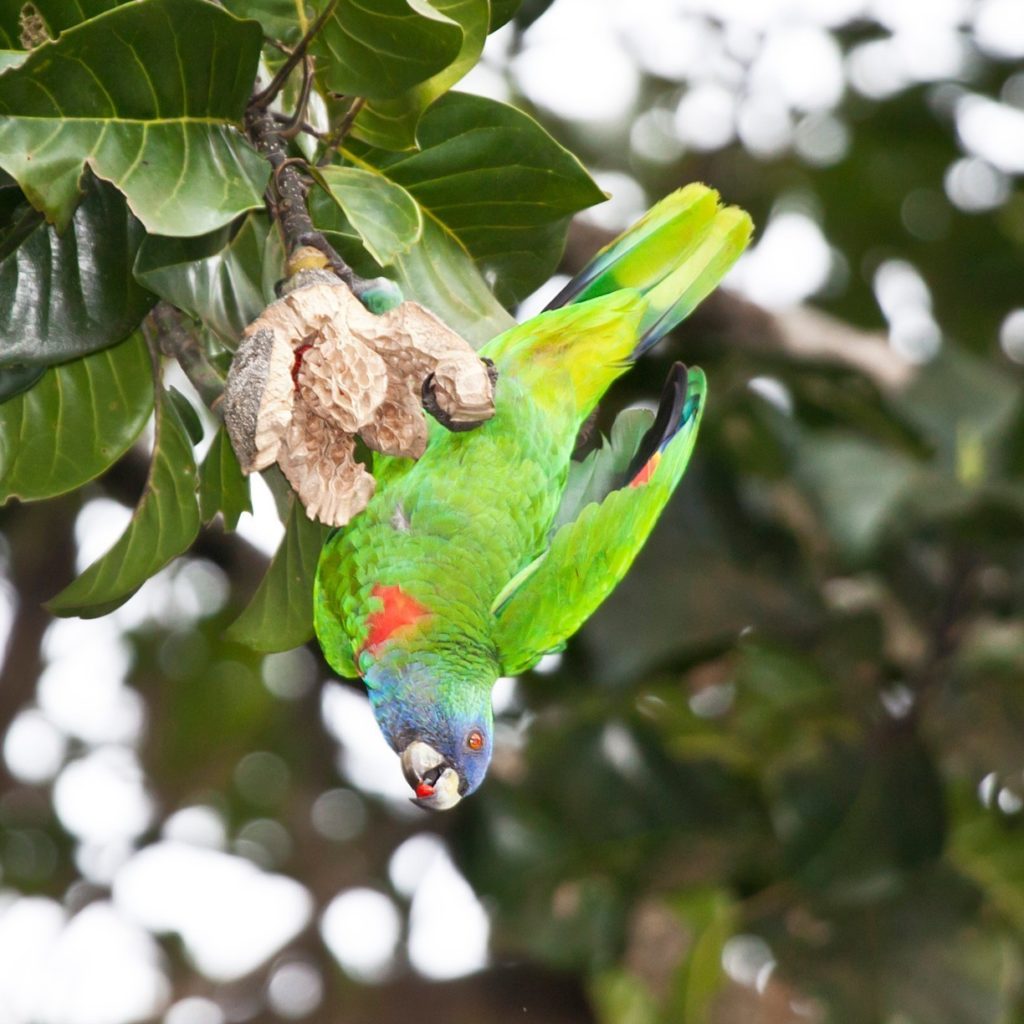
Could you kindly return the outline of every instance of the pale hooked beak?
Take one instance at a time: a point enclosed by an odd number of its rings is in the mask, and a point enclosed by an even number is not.
[[[456,805],[461,799],[458,774],[446,761],[443,756],[427,743],[418,740],[411,743],[401,754],[402,769],[406,779],[416,795],[413,800],[417,805],[435,810],[446,810]]]

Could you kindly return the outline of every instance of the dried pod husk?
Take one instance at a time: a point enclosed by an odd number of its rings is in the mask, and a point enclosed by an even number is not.
[[[328,525],[343,526],[365,508],[374,493],[375,480],[354,457],[354,438],[327,420],[315,414],[304,403],[297,403],[279,460],[282,471],[295,491],[309,516]]]
[[[372,421],[388,391],[389,377],[385,362],[380,356],[348,331],[344,325],[329,323],[323,327],[315,341],[299,348],[296,382],[302,400],[350,434],[356,433],[363,425]]]
[[[270,327],[260,326],[245,335],[234,357],[224,393],[223,410],[225,424],[243,472],[249,473],[267,468],[277,459],[282,439],[292,418],[295,394],[292,372],[295,354],[288,340]]]
[[[262,469],[277,460],[310,516],[330,525],[343,525],[366,506],[374,491],[374,479],[354,457],[354,437],[358,434],[372,448],[390,455],[418,458],[426,448],[428,431],[423,409],[424,382],[429,380],[430,408],[451,429],[469,429],[493,415],[493,376],[471,346],[433,314],[414,302],[404,302],[379,316],[367,310],[343,282],[322,269],[302,267],[286,285],[286,293],[247,328],[229,373],[224,402],[225,420],[244,472]]]

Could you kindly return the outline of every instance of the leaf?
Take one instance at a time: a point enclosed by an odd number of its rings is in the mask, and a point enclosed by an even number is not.
[[[6,47],[28,49],[23,38],[22,13],[26,7],[31,6],[42,20],[42,30],[52,39],[68,28],[99,15],[117,6],[122,0],[32,0],[28,5],[22,0],[4,0],[0,5],[0,44]]]
[[[523,0],[491,0],[491,19],[489,28],[489,32],[494,32],[513,18]]]
[[[17,66],[23,63],[28,56],[28,51],[12,50],[5,50],[0,50],[0,73]]]
[[[376,0],[371,4],[353,0],[340,0],[335,10],[313,42],[311,52],[318,56],[318,77],[331,91],[374,99],[394,98],[448,66],[459,54],[463,34],[458,24],[425,0]]]
[[[422,236],[423,222],[420,208],[405,190],[377,174],[359,168],[334,166],[322,168],[318,174],[321,183],[344,211],[350,223],[359,234],[367,251],[382,266],[392,265],[398,255],[407,251]]]
[[[241,513],[252,511],[248,480],[242,473],[233,449],[225,430],[221,428],[215,436],[200,471],[199,495],[201,516],[204,523],[210,523],[219,512],[223,515],[224,528],[230,531],[236,529]]]
[[[313,581],[320,550],[330,531],[328,527],[310,520],[299,502],[293,498],[286,525],[285,535],[268,571],[258,587],[250,603],[227,631],[228,638],[259,651],[270,652],[287,650],[305,643],[313,636]]]
[[[301,34],[301,27],[298,19],[296,0],[223,0],[223,6],[233,14],[240,18],[254,19],[260,22],[266,35],[281,42],[296,43]]]
[[[135,277],[155,293],[200,321],[233,349],[245,327],[275,298],[274,285],[284,274],[284,256],[279,235],[264,212],[245,215],[238,227],[226,228],[195,238],[182,239],[150,235],[144,240],[135,263]]]
[[[204,428],[197,412],[187,398],[176,388],[171,386],[166,389],[167,397],[175,407],[193,445],[199,444],[204,436]]]
[[[397,150],[411,150],[416,144],[416,129],[423,112],[437,99],[450,89],[476,65],[482,53],[490,25],[491,9],[488,0],[433,0],[434,6],[459,24],[463,32],[462,44],[457,55],[449,65],[427,80],[417,85],[398,98],[368,103],[353,124],[353,135],[374,146]]]
[[[154,451],[145,490],[126,530],[110,550],[86,569],[80,576],[47,603],[48,609],[57,615],[93,618],[110,612],[129,598],[154,574],[190,547],[198,534],[201,523],[196,491],[197,476],[191,443],[175,406],[164,392],[157,404]]]
[[[462,248],[432,220],[425,219],[420,239],[408,252],[396,257],[393,272],[408,297],[416,300],[431,310],[465,338],[478,347],[513,325],[514,321],[491,293],[478,269]],[[332,198],[318,188],[311,195],[311,211],[316,224],[350,263],[356,263],[364,252],[361,242]],[[363,272],[372,276],[381,272],[381,267],[364,266]],[[362,260],[369,265],[373,263],[363,254]]]
[[[0,367],[0,403],[28,390],[46,373],[46,367],[23,365],[15,365],[6,367]]]
[[[847,557],[857,560],[870,555],[888,525],[893,522],[897,510],[924,474],[920,465],[901,453],[868,443],[836,431],[808,433],[800,446],[796,473],[811,497],[820,507],[832,538]]]
[[[534,119],[510,106],[478,96],[450,92],[431,106],[420,122],[416,136],[421,150],[407,155],[364,149],[357,143],[344,153],[354,164],[379,173],[405,188],[421,206],[424,213],[473,258],[481,272],[494,278],[494,291],[506,306],[528,295],[548,279],[560,260],[569,216],[605,198],[575,156],[556,142]]]
[[[70,360],[123,341],[138,325],[156,299],[135,280],[131,266],[145,232],[131,214],[121,193],[108,183],[88,175],[85,196],[66,229],[60,233],[25,203],[15,224],[0,238],[0,365],[46,366]]]
[[[130,447],[147,421],[153,405],[152,371],[149,353],[139,333],[119,345],[51,369],[30,390],[0,405],[0,505],[15,497],[23,501],[35,501],[71,491],[104,472]]]
[[[86,166],[124,192],[130,206],[149,232],[180,236],[213,231],[246,210],[262,206],[268,166],[228,123],[240,121],[254,80],[263,35],[257,23],[241,21],[205,0],[137,0],[65,31],[57,41],[38,46],[23,64],[0,75],[0,165],[17,180],[32,203],[61,228],[68,223],[80,198],[82,173]]]

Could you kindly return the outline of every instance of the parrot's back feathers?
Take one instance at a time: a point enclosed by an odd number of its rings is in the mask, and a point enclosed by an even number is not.
[[[647,301],[632,359],[639,357],[686,317],[709,294],[746,247],[753,228],[748,214],[735,207],[722,207],[717,191],[695,182],[665,197],[632,227],[599,252],[546,307],[553,310],[572,303],[579,303],[626,288],[639,291]]]

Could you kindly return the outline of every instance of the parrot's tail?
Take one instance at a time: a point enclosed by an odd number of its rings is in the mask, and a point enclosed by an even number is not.
[[[628,230],[595,255],[589,264],[547,305],[550,310],[626,288],[639,290],[647,298],[647,307],[640,324],[638,341],[631,358],[638,358],[688,315],[716,286],[749,242],[752,231],[751,217],[738,208],[720,206],[718,193],[702,184],[691,184],[665,197]]]

